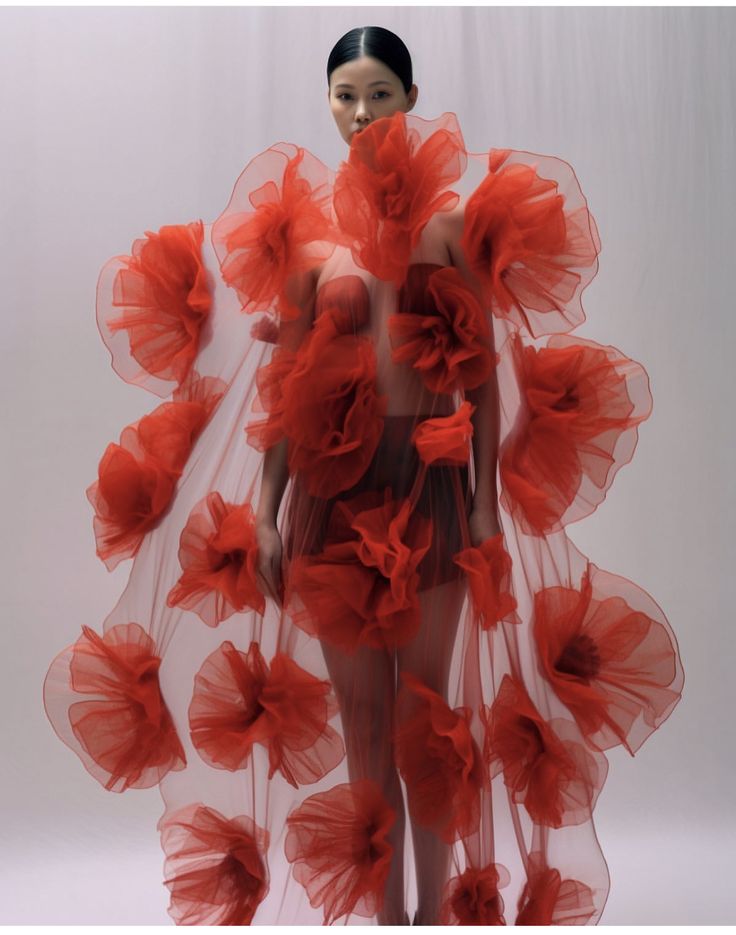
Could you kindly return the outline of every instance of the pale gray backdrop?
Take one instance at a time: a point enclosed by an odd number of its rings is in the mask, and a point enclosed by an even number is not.
[[[252,8],[7,8],[0,10],[0,282],[2,286],[2,657],[2,847],[0,923],[170,923],[156,823],[162,809],[157,790],[106,793],[57,739],[44,715],[40,687],[50,659],[78,636],[82,622],[97,628],[122,591],[130,562],[109,573],[95,556],[91,508],[83,495],[105,447],[123,427],[154,407],[155,398],[116,377],[94,323],[94,289],[100,266],[112,255],[129,252],[133,239],[164,224],[214,219],[226,204],[237,175],[252,157],[279,139],[300,143],[333,167],[347,154],[327,106],[325,64],[331,45],[353,25],[381,24],[401,34],[413,54],[420,95],[414,113],[427,118],[454,110],[471,151],[505,146],[558,155],[572,163],[597,221],[603,245],[598,276],[583,295],[588,320],[576,333],[616,347],[647,367],[655,409],[641,429],[638,448],[597,513],[567,531],[597,566],[633,579],[660,603],[677,633],[687,678],[682,704],[633,759],[621,749],[610,751],[611,771],[595,813],[597,830],[613,879],[603,924],[721,924],[736,921],[732,898],[734,735],[734,427],[733,400],[735,232],[734,11],[728,8]]]

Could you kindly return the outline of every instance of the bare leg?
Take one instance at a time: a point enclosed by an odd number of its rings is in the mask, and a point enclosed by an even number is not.
[[[398,650],[398,668],[412,673],[444,698],[447,698],[447,684],[453,646],[467,582],[463,578],[419,592],[423,623],[420,632],[409,645]],[[433,832],[411,822],[417,875],[418,907],[413,923],[429,925],[437,924],[442,888],[447,878],[451,848]]]
[[[390,872],[386,883],[384,903],[377,915],[379,924],[408,924],[404,904],[403,852],[404,848],[405,812],[399,776],[394,764],[391,740],[392,719],[395,694],[395,656],[385,651],[364,647],[351,656],[322,641],[322,648],[332,684],[341,707],[343,729],[345,738],[348,770],[351,782],[363,778],[371,778],[379,784],[389,805],[396,810],[396,820],[388,837],[394,849]]]

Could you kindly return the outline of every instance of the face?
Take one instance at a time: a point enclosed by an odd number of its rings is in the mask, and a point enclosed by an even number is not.
[[[359,132],[366,126],[380,117],[389,117],[399,110],[409,112],[415,104],[418,94],[417,86],[413,83],[407,95],[396,74],[385,64],[370,56],[362,56],[336,68],[331,74],[328,95],[329,104],[340,135],[349,144],[355,132]]]

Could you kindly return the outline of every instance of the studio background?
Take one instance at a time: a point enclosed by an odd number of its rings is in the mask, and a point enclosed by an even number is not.
[[[356,25],[383,25],[401,35],[412,53],[419,98],[413,113],[426,118],[456,112],[469,151],[508,146],[562,157],[574,167],[602,237],[600,270],[582,297],[588,320],[572,333],[614,346],[647,368],[654,400],[652,416],[640,427],[638,447],[597,512],[566,530],[575,544],[601,568],[637,581],[661,605],[677,636],[686,676],[683,701],[633,759],[621,747],[608,752],[611,768],[593,818],[613,882],[602,924],[723,924],[736,922],[728,869],[733,860],[734,690],[734,488],[733,393],[734,146],[736,18],[730,8],[488,8],[478,7],[102,8],[0,9],[0,275],[2,283],[2,643],[2,846],[0,924],[169,924],[162,854],[155,825],[163,809],[158,790],[106,793],[55,735],[43,712],[42,681],[53,656],[76,639],[83,623],[98,628],[124,588],[130,562],[109,573],[95,554],[91,507],[84,495],[107,443],[156,403],[149,394],[118,379],[96,329],[94,304],[97,274],[108,257],[129,252],[134,239],[165,224],[214,220],[227,203],[236,178],[252,157],[280,139],[302,145],[334,169],[348,152],[329,114],[325,69],[328,52],[342,34]]]

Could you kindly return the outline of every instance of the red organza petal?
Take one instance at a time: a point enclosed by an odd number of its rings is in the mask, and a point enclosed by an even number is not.
[[[371,340],[349,334],[337,335],[329,328],[314,329],[299,352],[292,369],[283,379],[281,390],[283,402],[280,424],[289,440],[288,460],[291,473],[299,472],[309,493],[317,497],[329,497],[354,485],[366,470],[380,439],[387,398],[376,393],[376,356]]]
[[[514,354],[524,393],[524,411],[500,451],[501,503],[513,515],[520,528],[528,535],[548,534],[591,513],[604,498],[619,468],[631,459],[637,441],[637,426],[650,415],[652,403],[646,375],[642,368],[611,347],[604,348],[594,342],[557,335],[545,348],[524,347],[519,338],[508,342],[508,354]]]
[[[444,841],[451,843],[477,830],[480,814],[480,792],[486,777],[482,756],[470,731],[470,711],[466,708],[451,710],[444,698],[410,672],[400,671],[401,686],[396,704],[396,723],[394,734],[397,767],[406,783],[409,809],[414,821],[436,833]]]
[[[390,117],[377,119],[361,132],[352,136],[348,160],[341,163],[335,179],[333,205],[341,229],[347,236],[355,262],[379,278],[392,281],[398,289],[403,282],[411,253],[428,221],[437,211],[446,211],[458,204],[459,196],[447,188],[463,174],[467,160],[461,133],[454,114],[446,114],[435,121],[429,121],[398,111]]]
[[[201,803],[195,803],[164,814],[158,824],[163,848],[166,855],[164,883],[170,891],[169,913],[178,925],[250,925],[256,912],[269,890],[269,876],[266,858],[270,835],[267,830],[258,826],[249,816],[241,815],[228,819],[216,810]]]
[[[263,615],[265,608],[265,599],[258,587],[256,578],[258,555],[254,513],[250,503],[236,504],[225,502],[217,491],[213,491],[193,507],[180,537],[179,556],[182,574],[167,596],[167,606],[180,606],[197,613],[208,626],[214,627],[235,613],[248,607]]]
[[[84,624],[79,639],[55,658],[44,685],[44,701],[47,713],[60,737],[80,758],[88,771],[109,791],[122,792],[130,788],[149,788],[157,784],[168,772],[185,769],[185,755],[160,689],[158,674],[160,660],[154,642],[138,623],[116,625],[101,636]]]
[[[515,925],[584,925],[588,923],[596,911],[592,892],[589,887],[577,880],[563,879],[557,869],[548,867],[541,852],[532,850],[529,855],[527,880],[518,900]]]
[[[222,279],[236,290],[244,312],[251,313],[273,309],[281,320],[293,320],[299,316],[300,310],[289,297],[289,281],[325,262],[340,237],[333,227],[331,218],[332,172],[306,149],[282,142],[261,153],[250,162],[236,182],[230,202],[212,226],[212,242],[219,261]]]
[[[256,642],[252,641],[247,653],[239,652],[229,639],[205,659],[195,678],[195,686],[188,713],[192,742],[204,760],[214,767],[233,771],[247,768],[254,743],[261,743],[268,751],[270,767],[268,779],[278,770],[292,786],[313,783],[331,771],[343,758],[345,751],[341,738],[327,722],[339,710],[328,681],[317,679],[282,653],[275,654],[269,669]]]
[[[575,717],[581,730],[591,744],[602,750],[621,744],[633,755],[646,739],[666,718],[679,700],[684,680],[675,640],[662,614],[648,595],[626,580],[603,572],[589,562],[579,588],[557,587],[545,588],[535,593],[533,629],[538,652],[539,668],[559,697]],[[630,592],[625,598],[618,592],[624,589]]]
[[[293,876],[306,888],[312,907],[324,905],[324,924],[328,925],[351,913],[366,917],[373,916],[383,905],[385,884],[393,857],[393,847],[387,837],[396,819],[395,810],[388,805],[378,784],[372,780],[362,779],[338,785],[327,791],[310,796],[287,816],[286,857],[293,865]]]
[[[568,331],[585,321],[580,294],[597,273],[600,242],[597,228],[571,167],[559,159],[521,151],[492,149],[489,154],[488,173],[466,202],[461,246],[470,267],[482,286],[484,302],[497,315],[527,329],[532,336]]]
[[[473,425],[470,417],[477,407],[465,400],[456,411],[449,416],[426,419],[420,422],[412,435],[412,439],[423,462],[427,464],[446,465],[460,465],[468,463],[471,451],[470,443],[473,436]]]
[[[608,764],[604,754],[589,749],[571,723],[560,718],[547,722],[536,708],[522,683],[513,676],[505,674],[492,707],[483,706],[480,713],[486,728],[484,755],[490,765],[492,777],[503,771],[505,783],[515,802],[523,803],[534,823],[556,828],[578,824],[590,818],[598,796],[607,776]]]
[[[408,644],[416,634],[419,624],[418,575],[417,566],[431,545],[432,521],[418,513],[412,513],[409,499],[393,500],[387,490],[382,495],[371,490],[349,500],[337,502],[330,518],[323,551],[315,556],[299,556],[292,563],[289,576],[292,592],[289,602],[290,612],[296,625],[352,655],[361,646],[389,649]]]
[[[487,381],[495,363],[487,318],[475,295],[456,268],[417,263],[410,266],[397,300],[398,313],[389,316],[388,325],[394,363],[411,365],[421,376],[428,389],[434,393],[451,394],[456,391],[475,388]]]
[[[144,237],[134,241],[131,255],[114,257],[103,267],[98,281],[96,298],[97,320],[101,336],[111,354],[113,369],[127,382],[142,386],[164,398],[186,377],[196,360],[202,332],[212,309],[212,294],[201,255],[205,226],[200,219],[188,224],[164,225],[158,232],[146,231]]]
[[[492,863],[482,868],[468,867],[460,874],[450,879],[444,889],[444,896],[439,912],[439,923],[445,925],[505,925],[504,912],[504,899],[498,891],[510,883],[510,875],[506,867],[499,863]]]
[[[504,547],[504,534],[502,532],[482,542],[476,547],[469,547],[459,552],[453,557],[453,561],[466,571],[474,615],[483,629],[488,630],[496,627],[497,623],[501,621],[512,624],[519,624],[521,619],[517,611],[517,601],[513,593],[512,578],[512,559]]]

